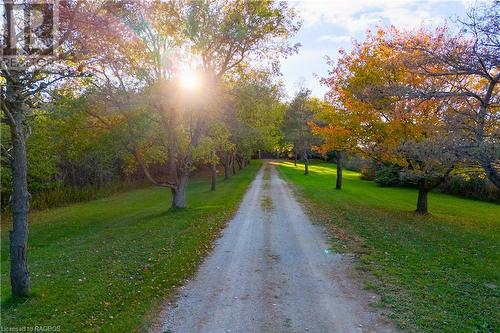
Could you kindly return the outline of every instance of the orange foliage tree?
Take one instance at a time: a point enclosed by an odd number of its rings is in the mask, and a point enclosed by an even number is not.
[[[358,127],[358,122],[354,114],[337,107],[327,102],[323,102],[320,111],[315,114],[315,120],[309,123],[313,134],[320,137],[323,142],[319,145],[313,146],[313,150],[321,153],[325,155],[334,150],[337,160],[337,168],[336,189],[342,189],[342,170],[344,155],[349,152],[357,150],[358,139],[360,136],[357,132]]]
[[[436,83],[432,79],[423,75],[414,75],[409,71],[406,63],[411,59],[403,53],[398,52],[388,40],[386,31],[379,29],[375,34],[369,33],[364,43],[355,43],[352,52],[341,52],[340,58],[323,82],[331,88],[326,97],[338,110],[330,113],[331,117],[322,131],[333,137],[329,140],[331,148],[355,149],[380,163],[396,165],[401,169],[400,176],[406,180],[413,182],[418,186],[419,192],[416,212],[427,214],[427,193],[440,184],[460,160],[457,152],[458,136],[446,124],[444,120],[453,109],[453,105],[447,104],[435,99],[419,100],[407,99],[397,95],[387,93],[385,87],[397,85],[416,90]]]

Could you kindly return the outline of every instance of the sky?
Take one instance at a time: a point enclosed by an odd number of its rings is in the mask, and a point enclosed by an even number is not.
[[[298,53],[282,61],[282,68],[283,78],[288,96],[292,96],[301,87],[309,88],[314,96],[322,98],[328,89],[321,85],[317,76],[322,77],[326,76],[329,68],[326,63],[325,56],[336,59],[341,48],[349,50],[353,40],[362,41],[368,29],[373,29],[379,26],[385,27],[393,25],[399,28],[411,29],[419,27],[423,24],[431,27],[447,22],[449,26],[455,26],[454,19],[465,16],[467,8],[471,5],[471,1],[465,0],[446,1],[430,0],[411,1],[407,0],[304,0],[300,1],[291,1],[290,5],[296,8],[303,21],[302,28],[293,39],[293,43],[298,43],[302,45]]]

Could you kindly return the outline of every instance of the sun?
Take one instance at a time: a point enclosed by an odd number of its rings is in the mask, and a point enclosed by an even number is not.
[[[195,71],[191,70],[187,70],[183,72],[182,72],[180,76],[180,85],[185,89],[189,90],[193,90],[197,89],[200,85],[201,81],[199,74]]]

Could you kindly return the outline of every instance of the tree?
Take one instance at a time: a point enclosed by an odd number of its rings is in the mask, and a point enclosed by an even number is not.
[[[399,96],[407,99],[420,100],[438,99],[444,104],[454,104],[456,111],[447,118],[448,126],[462,133],[461,154],[476,161],[484,170],[491,182],[500,188],[500,140],[498,111],[500,103],[499,73],[500,61],[500,2],[493,1],[487,4],[478,4],[469,11],[467,19],[461,22],[462,30],[457,33],[451,33],[445,28],[440,28],[433,32],[423,30],[405,33],[393,31],[394,39],[391,45],[395,51],[405,55],[407,69],[415,76],[426,76],[432,84],[418,88],[391,84],[385,87],[385,93]]]
[[[81,19],[80,2],[62,2],[58,3],[59,23],[58,31],[55,35],[50,21],[55,12],[55,8],[51,4],[34,7],[27,3],[16,5],[12,2],[4,2],[3,11],[6,21],[6,28],[3,40],[6,46],[3,51],[0,73],[0,105],[3,115],[2,122],[6,123],[10,130],[10,147],[2,147],[2,157],[8,160],[12,173],[12,198],[13,228],[10,233],[11,287],[14,296],[27,296],[30,291],[30,280],[27,262],[28,223],[29,201],[30,196],[27,184],[27,171],[28,165],[26,148],[34,113],[42,100],[42,94],[51,87],[67,78],[80,76],[79,64],[74,53],[68,51],[74,44],[74,27],[78,24],[76,18]],[[46,18],[41,25],[32,31],[19,29],[20,22],[24,22],[24,17],[18,17],[17,12],[27,13],[36,9]],[[20,6],[24,11],[16,11],[14,6]],[[16,35],[16,31],[24,31],[21,36]],[[32,32],[39,38],[32,40]],[[19,39],[25,40],[24,44],[18,43]]]
[[[297,20],[295,12],[284,3],[275,3],[271,1],[257,1],[245,2],[224,0],[216,2],[212,1],[193,1],[188,4],[186,18],[187,26],[186,35],[190,42],[190,50],[194,55],[198,56],[204,75],[211,78],[211,84],[218,87],[222,106],[220,110],[224,113],[217,115],[214,105],[210,111],[211,119],[205,119],[206,122],[223,120],[231,131],[235,147],[227,151],[218,151],[219,160],[224,168],[225,179],[229,178],[230,168],[235,172],[235,162],[243,166],[245,160],[250,158],[251,148],[243,138],[242,133],[248,134],[249,130],[238,117],[238,108],[245,104],[244,99],[250,97],[252,93],[242,94],[242,86],[248,88],[258,80],[265,81],[269,79],[258,75],[253,75],[259,71],[252,71],[251,62],[264,60],[272,65],[268,72],[277,73],[279,66],[278,61],[280,57],[288,55],[296,51],[299,45],[290,45],[288,39],[298,31],[300,24]],[[252,100],[256,105],[262,105],[258,98]]]
[[[229,93],[232,97],[232,105],[225,111],[225,121],[230,129],[232,134],[233,141],[236,146],[236,160],[244,161],[249,160],[253,152],[261,150],[268,151],[272,151],[281,138],[281,125],[283,120],[284,110],[284,105],[281,101],[283,94],[283,88],[281,83],[274,82],[272,74],[261,70],[252,70],[244,73],[236,80],[231,83],[232,87]]]
[[[212,176],[212,181],[211,190],[214,191],[216,186],[216,173],[215,173],[217,162],[221,162],[224,168],[224,179],[229,179],[229,170],[231,161],[231,157],[235,149],[235,145],[230,139],[231,134],[227,128],[223,123],[214,123],[208,128],[207,135],[212,139],[212,153],[213,159],[211,164]]]
[[[292,143],[295,154],[301,154],[305,164],[304,174],[307,175],[309,172],[309,160],[310,150],[314,140],[309,124],[314,118],[314,112],[310,98],[311,91],[307,89],[301,89],[290,103],[285,112],[283,127],[284,136],[286,141]]]
[[[167,165],[168,180],[160,180],[153,177],[136,142],[139,132],[130,130],[128,146],[147,176],[154,184],[170,188],[172,192],[172,208],[182,208],[186,206],[185,193],[189,176],[197,162],[193,154],[208,124],[217,118],[215,113],[224,87],[223,82],[228,75],[251,60],[261,59],[274,60],[295,50],[287,41],[288,37],[294,34],[298,28],[294,12],[284,4],[265,1],[244,2],[236,1],[207,2],[193,1],[185,3],[151,2],[108,5],[114,7],[106,11],[103,20],[111,23],[102,26],[118,28],[116,32],[104,31],[102,38],[107,46],[95,53],[96,60],[93,69],[99,89],[111,92],[113,97],[108,101],[121,111],[128,127],[133,129],[136,117],[129,117],[131,109],[142,110],[146,113],[142,118],[157,123],[158,135],[153,141],[165,147],[164,161]],[[198,73],[203,79],[203,89],[195,94],[179,89],[177,81],[182,73],[181,67],[200,65]],[[192,59],[191,64],[178,61],[183,57]],[[177,47],[178,53],[170,52],[172,47]],[[116,13],[116,18],[110,18],[108,13]],[[122,40],[116,41],[116,37],[122,35]],[[147,111],[154,110],[154,117]]]
[[[314,147],[316,151],[318,151],[325,155],[333,151],[336,153],[337,163],[337,168],[336,189],[340,190],[342,187],[342,168],[344,155],[348,152],[355,152],[358,142],[358,136],[356,133],[359,124],[354,114],[350,113],[345,110],[339,109],[328,103],[324,102],[319,110],[315,115],[315,121],[310,123],[311,129],[313,134],[321,137],[322,141],[321,145]]]
[[[400,52],[396,52],[386,39],[386,32],[379,30],[375,35],[369,34],[363,43],[356,43],[351,53],[343,53],[330,75],[323,81],[331,87],[328,97],[341,106],[358,125],[355,133],[357,149],[364,154],[380,162],[395,164],[403,168],[403,174],[418,184],[419,192],[416,212],[427,214],[427,193],[442,182],[460,159],[457,153],[457,145],[460,141],[456,132],[446,126],[445,119],[454,109],[453,105],[443,104],[436,100],[416,101],[389,94],[385,88],[390,85],[409,87],[416,90],[434,84],[431,80],[424,76],[415,76],[407,70],[407,58]]]

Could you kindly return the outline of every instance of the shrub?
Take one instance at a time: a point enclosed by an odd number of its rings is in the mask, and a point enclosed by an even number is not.
[[[493,185],[485,176],[484,174],[479,173],[477,174],[464,174],[466,175],[458,174],[450,175],[438,188],[441,192],[448,193],[455,195],[478,199],[483,200],[500,202],[500,190]]]
[[[402,185],[400,175],[400,167],[393,165],[384,166],[378,170],[376,172],[375,182],[379,185],[383,187],[391,187],[398,186]]]
[[[360,178],[363,180],[367,180],[371,181],[375,179],[376,175],[376,171],[374,167],[370,166],[365,166],[360,170],[361,176]]]
[[[88,185],[80,187],[75,186],[67,187],[60,187],[53,190],[35,193],[30,200],[30,210],[41,210],[65,205],[69,204],[89,201],[109,196],[113,194],[122,192],[147,186],[147,182],[115,182],[99,187],[91,185]],[[10,206],[6,206],[2,207],[2,218],[10,216]]]
[[[370,160],[363,158],[357,155],[349,154],[348,154],[345,159],[344,163],[344,167],[349,170],[355,171],[360,173],[362,169],[370,166],[373,164]],[[329,154],[329,160],[333,160],[336,156],[333,152],[330,156]]]

